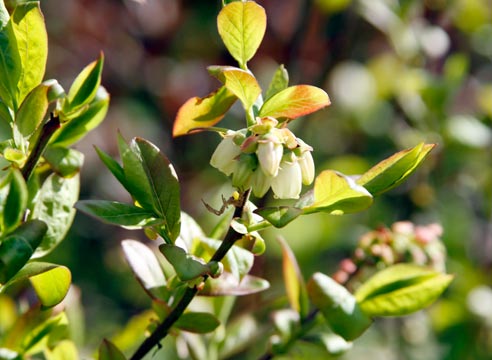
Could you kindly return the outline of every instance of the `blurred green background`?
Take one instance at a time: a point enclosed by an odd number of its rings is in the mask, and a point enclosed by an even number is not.
[[[437,221],[444,226],[443,240],[448,250],[447,271],[457,276],[441,300],[426,312],[398,320],[381,321],[361,338],[343,358],[349,359],[492,359],[492,151],[492,3],[486,0],[258,0],[269,16],[266,36],[250,67],[263,85],[267,84],[278,64],[285,64],[293,84],[314,84],[327,90],[333,105],[291,125],[297,135],[313,146],[317,172],[329,168],[356,175],[393,153],[423,141],[439,144],[424,164],[405,184],[377,199],[374,206],[360,214],[333,218],[325,214],[301,218],[281,231],[297,255],[306,279],[315,271],[333,272],[341,259],[351,254],[360,235],[372,228],[407,219],[422,225]],[[75,0],[69,1],[41,0],[49,35],[47,78],[57,78],[66,89],[76,74],[103,50],[105,57],[103,83],[113,97],[106,121],[77,147],[87,156],[82,175],[81,199],[97,198],[128,201],[128,195],[101,164],[93,149],[94,144],[116,157],[116,135],[119,130],[126,139],[139,135],[155,143],[172,160],[182,183],[182,208],[200,221],[204,229],[211,229],[214,216],[206,212],[201,199],[219,208],[221,194],[228,196],[227,178],[207,164],[220,138],[212,132],[171,139],[172,122],[179,106],[192,96],[204,96],[219,86],[206,72],[206,65],[233,64],[216,31],[216,16],[221,6],[220,1],[202,0]],[[119,241],[128,238],[145,240],[143,234],[114,228],[78,213],[69,237],[46,259],[70,266],[84,311],[73,330],[79,344],[91,352],[103,337],[111,337],[132,317],[150,305],[123,259]],[[268,249],[264,256],[257,258],[254,273],[268,279],[272,284],[270,291],[241,299],[237,307],[239,312],[255,311],[259,305],[284,295],[278,246],[272,231],[265,233]],[[245,125],[235,108],[223,124],[237,130]]]

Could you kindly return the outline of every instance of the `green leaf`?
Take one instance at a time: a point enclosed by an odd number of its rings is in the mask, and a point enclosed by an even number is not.
[[[98,59],[86,66],[76,78],[71,86],[65,102],[63,106],[63,112],[68,115],[71,112],[77,111],[79,109],[83,106],[89,104],[95,97],[100,85],[104,59],[102,52]]]
[[[109,108],[110,96],[103,86],[99,86],[94,99],[90,102],[84,110],[68,121],[63,123],[61,127],[55,134],[51,143],[55,145],[65,146],[69,146],[77,142],[85,136],[89,132],[97,127],[104,119]]]
[[[199,295],[204,296],[242,296],[257,293],[267,289],[271,286],[267,280],[254,276],[246,274],[238,284],[238,282],[235,276],[228,272],[223,272],[220,277],[216,278],[217,279],[210,278],[206,281],[204,287],[200,290]]]
[[[274,95],[287,88],[289,81],[289,76],[287,71],[284,66],[285,65],[280,65],[275,72],[268,88],[266,92],[265,99],[269,99]]]
[[[377,273],[362,285],[355,294],[358,302],[362,310],[369,316],[400,316],[409,314],[427,307],[437,299],[448,286],[452,280],[454,276],[434,271],[423,267],[411,264],[398,264],[387,268]]]
[[[357,212],[366,209],[372,204],[373,200],[372,195],[363,187],[357,184],[351,178],[337,172],[330,170],[325,170],[316,177],[314,188],[314,203],[308,207],[303,209],[305,213],[310,213],[322,211],[332,214],[341,214]]]
[[[9,190],[3,211],[3,217],[4,233],[8,232],[18,224],[22,219],[27,206],[28,194],[27,185],[19,170],[12,168],[10,171],[10,177],[11,177]]]
[[[128,187],[126,180],[124,171],[120,164],[109,155],[102,150],[96,147],[95,148],[95,149],[99,157],[106,166],[120,183],[129,191],[130,187]]]
[[[131,240],[122,240],[122,246],[125,257],[133,272],[139,282],[147,293],[154,299],[159,298],[159,294],[160,288],[166,286],[166,279],[157,259],[155,255],[151,249],[145,245],[137,241]]]
[[[1,240],[0,249],[0,284],[4,284],[10,279],[25,265],[41,242],[47,231],[47,226],[43,221],[37,220],[31,220],[24,223],[17,228],[6,237]]]
[[[211,66],[208,71],[218,78],[230,92],[240,99],[243,104],[244,109],[247,110],[251,108],[261,93],[261,89],[255,77],[251,72],[230,66]]]
[[[156,224],[158,221],[155,217],[154,213],[148,210],[132,205],[115,201],[97,200],[82,200],[75,203],[75,208],[104,222],[110,224],[124,227],[130,229],[139,229],[147,226]]]
[[[17,83],[17,92],[16,96],[17,104],[21,103],[29,92],[41,82],[44,76],[48,50],[48,43],[46,30],[43,16],[40,9],[39,1],[31,1],[18,4],[13,11],[11,18],[12,28],[15,37],[20,60],[21,70]]]
[[[0,46],[0,97],[5,104],[11,108],[17,109],[18,105],[16,97],[16,85],[21,75],[22,67],[16,40],[12,26],[12,22],[3,2],[0,2],[2,8],[0,9],[1,17]]]
[[[191,249],[194,240],[201,237],[205,236],[204,232],[199,225],[191,216],[184,212],[181,212],[181,229],[179,238],[184,244],[187,249]]]
[[[207,263],[202,259],[192,255],[188,254],[180,247],[168,244],[162,244],[159,249],[173,267],[178,277],[182,281],[187,281],[195,279],[201,276],[207,275],[216,276],[221,271],[219,263]]]
[[[282,237],[277,237],[282,249],[282,266],[284,281],[284,283],[291,308],[299,314],[301,319],[307,316],[309,309],[309,305],[308,296],[305,283],[297,261],[294,254],[286,242]]]
[[[360,185],[364,186],[368,191],[374,195],[378,195],[395,187],[401,183],[410,176],[413,172],[422,162],[428,154],[435,146],[435,144],[424,144],[422,143],[413,148],[401,151],[382,161],[363,174],[356,182]]]
[[[54,249],[64,238],[71,226],[75,213],[74,205],[78,198],[79,190],[79,174],[69,178],[64,178],[52,173],[44,182],[36,196],[30,216],[31,219],[38,219],[44,221],[48,226],[48,230],[40,245],[35,252],[34,257],[40,257],[45,255]]]
[[[311,301],[322,313],[333,332],[341,336],[346,340],[353,340],[360,336],[371,324],[372,320],[362,311],[357,302],[355,297],[343,286],[339,284],[329,277],[321,273],[317,272],[312,276],[307,285],[307,290]]]
[[[25,334],[21,339],[21,347],[23,348],[24,356],[32,355],[41,352],[50,337],[52,337],[56,333],[65,332],[66,336],[68,331],[67,327],[68,321],[66,314],[62,311],[56,315],[46,318],[45,320],[37,319],[27,318],[26,320],[33,323],[28,325],[31,327]]]
[[[57,96],[52,94],[63,93],[63,90],[56,80],[49,80],[40,84],[27,94],[18,111],[15,118],[15,126],[26,142],[30,138],[41,125],[45,119],[49,103],[57,98]]]
[[[146,140],[140,138],[136,138],[131,141],[129,146],[123,145],[120,139],[120,149],[126,181],[129,191],[138,203],[145,209],[154,211],[157,216],[165,221],[167,235],[171,240],[175,240],[180,232],[180,190],[178,178],[172,165],[169,161],[159,150],[156,146]]]
[[[48,348],[45,351],[46,360],[66,360],[70,359],[77,360],[79,359],[77,348],[73,341],[69,340],[63,340],[58,342],[51,352]]]
[[[84,155],[80,152],[76,150],[63,147],[59,146],[49,146],[45,151],[43,155],[44,159],[49,163],[51,167],[56,173],[62,177],[71,177],[79,173],[84,161]]]
[[[265,101],[259,112],[258,116],[263,117],[270,116],[279,119],[286,119],[290,120],[302,116],[309,114],[329,105],[330,105],[330,100],[326,92],[323,90],[314,86],[306,85],[299,85],[295,86],[289,87],[277,93]]]
[[[246,63],[254,56],[262,40],[266,30],[266,14],[264,9],[259,5],[252,1],[234,2],[229,4],[222,9],[219,14],[217,20],[218,31],[226,47],[232,56],[237,60],[241,67],[245,67]]]
[[[294,207],[284,206],[279,206],[275,207],[270,207],[258,208],[253,212],[261,216],[275,227],[280,228],[285,226],[303,213],[302,210]]]
[[[48,308],[59,304],[65,297],[70,287],[71,281],[71,274],[69,269],[63,266],[57,266],[57,267],[30,277],[29,279],[43,307]]]
[[[204,98],[194,97],[186,101],[179,109],[174,122],[173,131],[173,136],[175,137],[188,134],[191,130],[199,128],[207,128],[213,126],[219,122],[238,98],[224,86]]]
[[[194,333],[203,334],[211,332],[215,330],[220,324],[219,320],[211,314],[203,312],[186,312],[174,323],[174,327],[178,328],[182,330]]]
[[[99,348],[99,360],[126,360],[126,358],[120,350],[112,343],[108,340],[104,339]]]

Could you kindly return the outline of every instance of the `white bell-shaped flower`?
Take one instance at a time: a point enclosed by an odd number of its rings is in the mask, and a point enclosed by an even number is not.
[[[298,162],[294,160],[295,161],[282,161],[278,174],[275,178],[273,178],[271,186],[274,193],[275,197],[282,199],[298,199],[302,186],[302,174],[300,166]]]
[[[298,162],[301,170],[302,176],[302,183],[305,185],[309,185],[313,182],[315,174],[315,168],[314,161],[312,156],[311,151],[306,151],[298,158]]]
[[[230,175],[234,170],[236,166],[236,159],[241,153],[241,148],[234,143],[235,132],[231,131],[228,131],[223,140],[219,144],[211,157],[210,164],[225,174]]]
[[[260,140],[258,143],[258,147],[256,152],[261,169],[265,175],[274,177],[278,175],[279,167],[283,154],[283,145],[269,139],[264,140]]]

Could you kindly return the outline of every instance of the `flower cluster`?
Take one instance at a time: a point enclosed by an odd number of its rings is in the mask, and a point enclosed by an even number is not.
[[[302,186],[311,184],[315,176],[314,162],[311,154],[312,148],[294,135],[288,128],[280,126],[277,120],[271,117],[257,118],[256,124],[248,128],[235,131],[229,130],[224,134],[224,138],[215,151],[209,163],[228,176],[232,174],[232,185],[240,190],[251,188],[255,196],[263,197],[271,186],[275,197],[282,199],[298,199]]]
[[[444,272],[446,253],[444,245],[439,237],[442,235],[442,227],[438,224],[433,223],[425,226],[417,226],[408,221],[401,221],[393,224],[391,228],[382,227],[378,229],[364,234],[359,240],[358,246],[355,251],[352,259],[344,259],[340,264],[339,269],[333,276],[338,282],[344,283],[353,275],[357,272],[371,268],[378,270],[391,265],[402,262],[408,262],[420,265],[428,266],[438,271]]]

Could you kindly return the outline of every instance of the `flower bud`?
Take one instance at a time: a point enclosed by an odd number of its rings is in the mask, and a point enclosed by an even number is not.
[[[257,154],[260,166],[265,175],[274,177],[278,175],[279,167],[283,154],[283,148],[282,144],[276,142],[269,139],[259,141],[258,147],[256,153]]]
[[[301,169],[297,161],[287,162],[283,161],[280,166],[278,174],[272,181],[272,189],[276,197],[282,199],[298,199],[302,186],[302,176]]]
[[[302,177],[302,182],[304,185],[308,185],[312,183],[314,179],[315,173],[315,167],[312,155],[311,156],[311,151],[306,151],[298,158],[298,162],[301,169]]]
[[[233,140],[235,133],[230,130],[219,144],[211,157],[210,164],[225,174],[230,175],[234,170],[236,166],[236,158],[240,155],[241,151],[240,147],[235,144]]]
[[[256,166],[256,160],[253,155],[241,154],[239,158],[236,162],[235,167],[233,170],[232,181],[232,185],[240,190],[244,190],[250,187],[251,178],[253,174],[254,169]]]
[[[251,181],[252,190],[255,196],[259,198],[263,197],[269,189],[273,178],[269,176],[265,175],[261,169],[258,169],[253,173]]]

